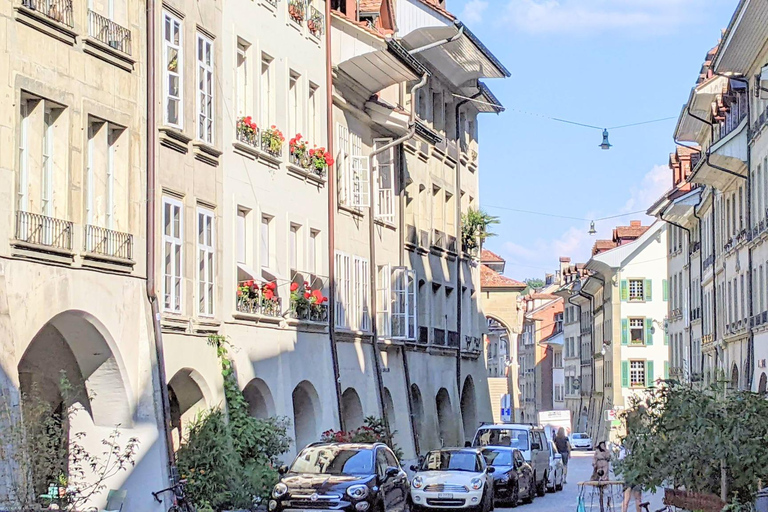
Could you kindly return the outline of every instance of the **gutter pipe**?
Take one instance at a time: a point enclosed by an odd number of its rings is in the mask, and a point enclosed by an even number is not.
[[[409,51],[410,54],[413,55],[433,48],[445,44],[456,41],[463,35],[464,31],[464,27],[460,26],[458,31],[455,35],[443,40],[436,41]]]

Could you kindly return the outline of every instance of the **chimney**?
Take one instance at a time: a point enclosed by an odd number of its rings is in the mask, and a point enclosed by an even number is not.
[[[567,271],[570,266],[571,258],[569,257],[560,257],[559,260],[560,263],[559,268],[559,276],[558,283],[561,284],[565,275]]]
[[[641,227],[642,223],[640,220],[631,220],[630,223],[630,227]]]

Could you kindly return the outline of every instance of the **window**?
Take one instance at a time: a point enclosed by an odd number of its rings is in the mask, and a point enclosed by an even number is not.
[[[637,344],[641,345],[645,343],[644,336],[644,323],[645,323],[643,318],[629,318],[630,338],[630,344]]]
[[[174,127],[183,128],[183,107],[182,103],[183,93],[183,77],[182,24],[180,20],[166,11],[163,11],[163,42],[164,74],[164,109],[165,123]]]
[[[375,156],[376,190],[376,206],[375,217],[379,220],[393,224],[395,221],[395,201],[394,178],[394,147]],[[374,139],[374,147],[378,149],[391,142],[391,139]]]
[[[301,110],[300,106],[299,85],[299,75],[292,71],[291,71],[289,75],[288,106],[288,133],[293,136],[301,132],[300,114]]]
[[[197,216],[198,258],[198,297],[199,307],[198,312],[202,315],[209,316],[213,316],[214,312],[215,280],[215,273],[214,260],[215,256],[214,233],[214,212],[206,208],[198,207]]]
[[[175,198],[163,197],[163,240],[164,282],[163,286],[164,306],[165,311],[180,313],[182,306],[182,275],[183,253],[182,237],[183,229],[183,216],[182,203]]]
[[[238,39],[237,45],[236,62],[236,88],[237,116],[240,117],[251,115],[250,98],[250,80],[248,67],[249,63],[248,55],[250,49],[250,45],[242,40]]]
[[[213,75],[214,71],[213,58],[213,44],[212,40],[202,34],[198,33],[197,38],[197,51],[198,69],[197,73],[198,91],[197,107],[198,113],[198,126],[197,135],[199,139],[209,144],[213,144],[214,131],[214,105],[213,90],[214,82]]]
[[[99,119],[93,118],[89,120],[85,180],[86,192],[85,196],[86,224],[109,228],[115,229],[115,205],[116,157],[118,144],[123,128],[117,127]]]
[[[349,165],[349,132],[347,127],[337,122],[337,131],[336,135],[337,139],[338,152],[336,160],[336,165],[338,172],[338,176],[339,182],[338,186],[339,192],[339,204],[346,205],[350,204]]]
[[[398,267],[393,269],[392,274],[391,295],[392,299],[391,316],[392,314],[391,329],[391,334],[393,338],[400,339],[415,339],[417,330],[416,276],[414,270],[409,270],[403,267]]]
[[[629,383],[630,387],[644,387],[646,383],[646,365],[645,361],[639,360],[630,361]]]
[[[318,272],[319,267],[317,263],[317,258],[320,253],[318,252],[319,246],[318,247],[320,233],[316,230],[311,230],[310,233],[309,244],[307,252],[308,267],[307,269],[310,273],[314,274]]]
[[[554,387],[554,401],[559,402],[563,401],[564,399],[564,388],[562,384],[555,384]]]
[[[29,100],[22,98],[20,109],[20,124],[19,147],[19,175],[18,204],[17,206],[20,211],[28,211],[29,205],[28,189],[29,175],[28,165],[29,155],[28,137],[29,125]]]
[[[272,126],[274,117],[273,113],[274,103],[273,98],[272,75],[272,63],[273,59],[265,54],[262,55],[260,89],[261,111],[261,126],[267,127]]]
[[[271,266],[272,259],[271,248],[271,223],[272,217],[263,214],[261,221],[261,240],[260,263],[262,268],[267,268]]]
[[[759,280],[757,286],[759,290],[759,312],[765,311],[765,303],[764,301],[765,297],[765,287],[763,286],[764,278],[764,272],[763,265],[759,265]]]
[[[308,103],[308,123],[307,138],[309,142],[314,144],[319,142],[318,115],[318,86],[311,83],[309,84]]]
[[[370,276],[369,271],[368,260],[354,255],[353,261],[354,265],[353,285],[354,293],[354,320],[352,327],[365,331],[370,330],[369,291]]]
[[[555,352],[554,355],[554,368],[562,368],[563,366],[563,356],[562,352]]]
[[[629,300],[637,300],[641,301],[644,300],[644,291],[643,289],[644,281],[640,279],[629,279]]]
[[[300,233],[300,226],[295,224],[291,224],[289,232],[289,248],[290,268],[293,270],[299,270],[298,264],[299,260],[299,249],[300,241],[299,237]]]
[[[368,157],[360,155],[359,152],[355,152],[353,146],[353,152],[350,158],[350,166],[351,170],[350,175],[350,206],[357,208],[367,207],[370,206],[370,190],[369,179],[370,173]],[[356,139],[353,135],[352,142]]]
[[[392,286],[392,273],[389,265],[378,266],[377,273],[377,294],[378,298],[377,309],[377,328],[381,338],[386,339],[391,336],[391,322]]]
[[[53,214],[53,182],[54,178],[53,173],[53,113],[51,109],[46,107],[44,113],[44,121],[42,137],[42,160],[41,203],[43,215],[51,217]]]
[[[336,252],[335,257],[335,269],[336,287],[335,308],[335,327],[345,328],[349,327],[349,320],[347,308],[351,294],[350,285],[351,260],[349,255],[340,252]]]
[[[236,226],[237,246],[237,263],[246,263],[247,253],[247,218],[248,212],[242,209],[238,209],[237,214]]]

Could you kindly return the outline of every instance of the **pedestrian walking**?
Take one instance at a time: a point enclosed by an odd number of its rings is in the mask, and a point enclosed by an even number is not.
[[[568,438],[563,427],[560,427],[557,432],[556,436],[554,438],[555,445],[558,452],[561,455],[563,464],[563,484],[567,483],[568,464],[572,448]]]
[[[642,494],[642,487],[634,482],[629,481],[625,478],[623,487],[624,493],[622,505],[622,512],[628,512],[629,504],[632,498],[634,498],[636,512],[641,512]],[[619,460],[624,460],[628,454],[628,451],[624,445],[621,445],[619,449],[619,454],[618,456]]]
[[[606,446],[605,442],[601,441],[597,446],[594,455],[592,464],[593,468],[593,473],[591,479],[593,481],[605,481],[609,480],[610,464],[611,455]]]

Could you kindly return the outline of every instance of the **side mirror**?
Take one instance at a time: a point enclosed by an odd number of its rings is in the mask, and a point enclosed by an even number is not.
[[[400,469],[396,467],[388,467],[385,471],[385,478],[392,478],[396,476],[400,473]]]
[[[541,445],[538,443],[532,443],[531,446],[531,450],[533,451],[537,450],[541,450]]]
[[[287,473],[288,471],[288,467],[285,465],[281,465],[278,469],[278,474],[283,475]]]
[[[486,473],[491,474],[495,472],[495,467],[491,466],[487,466],[486,471]]]
[[[418,466],[416,464],[412,464],[411,466],[410,464],[410,470],[414,472],[417,472],[418,470]]]

